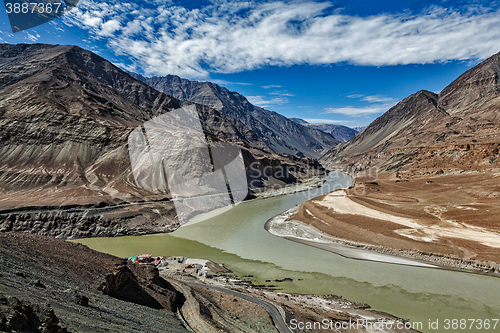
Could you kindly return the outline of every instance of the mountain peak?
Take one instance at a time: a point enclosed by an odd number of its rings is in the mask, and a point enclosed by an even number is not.
[[[467,111],[467,109],[478,107],[483,101],[481,99],[490,94],[490,97],[498,95],[500,88],[499,76],[500,74],[500,53],[497,53],[464,73],[455,80],[440,92],[439,97],[439,106],[451,114],[459,114]]]

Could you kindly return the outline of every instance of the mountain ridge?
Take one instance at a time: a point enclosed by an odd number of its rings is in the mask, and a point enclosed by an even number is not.
[[[498,166],[497,158],[498,150],[497,146],[500,142],[500,121],[498,114],[500,107],[500,52],[465,72],[446,87],[438,94],[422,90],[404,99],[370,124],[364,131],[355,135],[348,143],[344,143],[332,149],[321,158],[322,163],[346,167],[354,171],[374,167],[406,173],[410,175],[428,172],[433,173],[448,169],[481,170]]]
[[[201,82],[184,79],[174,75],[169,75],[161,77],[155,76],[148,78],[136,73],[128,73],[158,90],[182,100],[187,100],[212,107],[232,118],[240,121],[259,136],[270,147],[277,152],[303,157],[318,158],[331,147],[341,142],[330,135],[316,129],[311,129],[296,123],[278,113],[261,108],[252,104],[242,95],[210,82]]]
[[[307,127],[317,129],[330,134],[336,139],[342,142],[349,141],[353,136],[359,132],[353,128],[348,127],[343,125],[334,124],[318,123],[309,123],[303,119],[297,118],[289,118],[292,120]]]

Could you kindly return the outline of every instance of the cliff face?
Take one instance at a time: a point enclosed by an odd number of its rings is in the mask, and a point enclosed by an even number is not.
[[[108,236],[168,231],[176,228],[176,216],[169,191],[149,191],[137,186],[132,173],[127,140],[133,130],[154,117],[193,103],[180,101],[157,90],[133,78],[99,56],[77,47],[34,44],[26,45],[11,45],[1,44],[0,49],[0,200],[3,212],[0,216],[0,230],[30,231],[62,237]],[[309,160],[286,157],[276,154],[254,133],[240,122],[206,106],[195,104],[207,140],[233,143],[242,150],[248,172],[251,163],[258,162],[263,167],[270,165],[271,169],[293,164],[299,169],[318,168],[318,163],[312,166]],[[247,178],[256,177],[258,181],[248,183],[254,186],[249,192],[265,189],[267,176],[247,173]],[[281,175],[275,180],[284,184],[298,181],[305,176],[298,173]],[[81,206],[92,207],[93,211],[79,210]],[[195,173],[198,166],[191,165]]]
[[[134,73],[130,74],[158,90],[182,100],[194,102],[212,107],[228,116],[241,122],[255,133],[270,147],[276,152],[289,154],[301,157],[319,158],[326,151],[340,142],[329,134],[314,128],[309,128],[293,121],[277,113],[259,107],[252,104],[242,95],[210,82],[202,82],[192,81],[171,75],[147,78]]]
[[[442,169],[479,170],[498,167],[498,150],[500,142],[500,120],[498,114],[500,107],[500,87],[499,83],[500,63],[500,54],[496,54],[463,74],[438,94],[427,91],[421,91],[406,98],[373,122],[362,132],[357,134],[352,140],[333,149],[322,157],[323,162],[358,170],[362,170],[375,165],[383,170],[392,170],[412,174],[442,172]]]

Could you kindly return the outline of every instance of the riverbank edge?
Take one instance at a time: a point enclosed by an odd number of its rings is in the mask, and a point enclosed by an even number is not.
[[[0,232],[23,232],[69,240],[105,237],[140,236],[173,232],[182,226],[171,215],[169,210],[174,206],[172,201],[165,202],[158,201],[142,203],[127,203],[125,207],[136,207],[140,210],[146,206],[154,206],[154,210],[146,207],[144,212],[137,211],[130,213],[127,208],[123,209],[123,205],[108,205],[101,207],[95,207],[95,205],[72,205],[57,207],[25,207],[17,209],[0,210]],[[327,175],[321,177],[317,176],[305,179],[301,183],[287,184],[278,189],[270,189],[251,196],[242,202],[247,202],[296,193],[313,189],[321,186],[326,180]],[[150,217],[144,218],[144,214]]]
[[[317,304],[317,299],[333,299],[338,304],[342,304],[341,308],[334,310],[335,314],[349,317],[357,322],[358,318],[365,320],[365,327],[368,322],[374,323],[381,322],[395,323],[398,322],[410,322],[410,319],[397,317],[387,312],[372,309],[370,305],[366,303],[351,301],[340,296],[331,294],[306,294],[283,292],[278,285],[268,286],[255,284],[244,277],[253,277],[252,275],[242,276],[237,275],[222,263],[218,263],[208,260],[213,264],[222,266],[229,271],[222,274],[218,274],[208,279],[202,275],[194,274],[190,274],[184,271],[180,272],[168,272],[164,270],[160,270],[160,276],[167,279],[169,282],[174,281],[185,284],[189,288],[193,282],[202,284],[206,287],[220,287],[256,298],[264,302],[269,303],[277,309],[285,324],[290,333],[290,325],[291,321],[297,315],[301,315],[303,311],[307,312],[312,311],[319,311],[323,308]],[[391,329],[386,332],[419,332],[411,329],[394,330]],[[273,280],[278,283],[286,281],[288,277],[281,280]],[[292,307],[286,303],[296,303]],[[324,319],[328,317],[324,315],[320,317]],[[310,317],[307,322],[313,322]],[[369,332],[367,329],[360,332]]]
[[[415,261],[436,266],[431,268],[460,271],[469,273],[486,275],[494,277],[500,277],[500,264],[471,259],[467,260],[457,257],[438,253],[418,251],[419,250],[406,249],[402,250],[384,246],[353,241],[337,237],[327,234],[312,226],[296,220],[289,220],[292,211],[296,210],[297,206],[270,218],[264,225],[264,229],[275,236],[306,245],[318,248],[350,259],[370,261],[372,260],[354,256],[350,256],[330,248],[327,249],[319,245],[322,243],[312,239],[303,239],[296,237],[290,237],[277,234],[271,232],[271,224],[278,220],[289,221],[293,221],[298,227],[302,226],[303,230],[312,229],[319,234],[333,243],[357,249],[365,250]],[[353,180],[351,184],[347,188],[355,184],[356,180],[354,176],[349,175]],[[385,261],[384,262],[393,264],[404,265],[400,263]]]

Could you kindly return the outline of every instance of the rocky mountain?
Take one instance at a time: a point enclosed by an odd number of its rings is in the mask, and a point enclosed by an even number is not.
[[[318,158],[329,149],[339,143],[334,137],[319,130],[303,126],[277,113],[259,107],[252,104],[243,96],[211,82],[200,82],[187,80],[174,75],[169,75],[162,77],[153,77],[147,78],[135,73],[129,73],[135,77],[156,89],[181,100],[189,101],[209,106],[226,115],[241,122],[255,133],[270,147],[276,152],[305,157]]]
[[[338,140],[344,142],[348,141],[358,132],[353,129],[346,126],[341,125],[327,124],[311,124],[306,126],[309,126],[307,127],[318,129],[325,132],[330,134]]]
[[[499,166],[498,156],[500,145],[500,85],[499,81],[500,69],[500,53],[489,58],[460,76],[438,94],[423,90],[406,98],[373,122],[362,132],[357,134],[352,140],[333,149],[322,157],[322,162],[349,167],[353,170],[361,170],[375,165],[383,170],[392,170],[410,174],[429,173],[444,173],[447,169],[470,170],[490,169]]]
[[[261,191],[271,184],[286,184],[299,181],[311,170],[321,169],[318,163],[305,159],[282,156],[275,153],[259,137],[240,122],[206,106],[178,100],[156,90],[132,77],[101,57],[75,46],[32,44],[7,45],[0,44],[0,231],[27,231],[66,238],[73,237],[107,236],[171,231],[177,227],[176,216],[169,190],[149,190],[137,186],[132,172],[127,140],[133,130],[142,126],[146,121],[184,106],[194,105],[208,142],[228,142],[240,147],[245,164],[250,193]],[[191,164],[186,173],[193,175],[203,173],[201,165]],[[267,167],[267,176],[259,171]],[[255,162],[257,167],[249,168]]]
[[[333,124],[314,123],[310,123],[302,119],[298,118],[290,118],[290,119],[307,127],[320,130],[331,135],[336,139],[342,142],[349,141],[355,134],[359,132],[352,128],[346,126]]]

